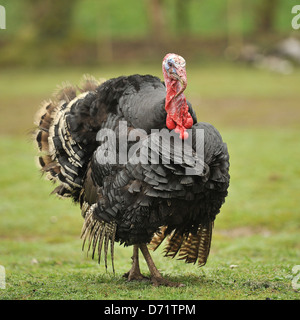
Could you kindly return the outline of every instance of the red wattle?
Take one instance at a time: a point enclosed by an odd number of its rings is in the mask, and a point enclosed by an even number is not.
[[[187,129],[191,128],[193,125],[193,120],[189,112],[188,112],[187,116],[184,120],[184,127]]]
[[[166,125],[169,130],[171,130],[175,129],[176,125],[176,124],[169,115],[168,113],[166,120]]]
[[[185,131],[193,126],[193,120],[188,110],[188,106],[186,102],[186,99],[183,93],[182,87],[178,81],[172,80],[164,73],[165,83],[166,83],[167,91],[165,102],[165,109],[167,113],[166,121],[166,125],[169,130],[175,130],[175,132],[179,134],[180,139],[184,140],[188,138],[188,133],[189,132]],[[165,69],[162,70],[165,72]]]

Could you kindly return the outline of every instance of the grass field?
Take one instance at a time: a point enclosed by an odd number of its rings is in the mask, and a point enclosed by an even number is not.
[[[231,157],[231,183],[227,200],[216,220],[211,253],[207,264],[203,268],[164,258],[158,250],[152,254],[160,271],[169,279],[186,283],[184,288],[155,288],[149,283],[128,283],[121,275],[130,269],[132,249],[116,245],[115,273],[92,260],[81,249],[80,233],[82,222],[79,209],[67,200],[61,200],[49,195],[54,186],[41,178],[34,161],[36,151],[30,139],[33,116],[41,101],[48,98],[56,85],[66,80],[78,83],[82,74],[87,72],[104,78],[133,73],[151,73],[160,76],[160,69],[146,65],[111,66],[98,70],[80,68],[49,70],[35,70],[17,69],[0,72],[0,149],[1,153],[0,196],[0,264],[6,268],[6,289],[0,289],[0,299],[192,299],[299,299],[299,290],[293,289],[292,284],[293,277],[292,268],[300,263],[300,244],[299,240],[300,220],[299,200],[300,188],[300,159],[299,136],[300,122],[299,91],[300,69],[288,76],[273,74],[266,71],[226,65],[188,66],[188,84],[187,97],[196,107],[198,120],[209,122],[217,126],[228,145]],[[149,273],[143,260],[141,266],[144,273]]]

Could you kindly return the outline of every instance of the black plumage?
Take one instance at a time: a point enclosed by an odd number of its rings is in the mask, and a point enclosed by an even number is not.
[[[193,153],[186,162],[177,164],[175,159],[183,159],[183,154],[175,149],[175,139],[171,144],[170,156],[166,158],[158,129],[166,130],[166,113],[165,108],[166,88],[159,78],[148,75],[123,76],[100,83],[91,77],[87,77],[78,95],[76,88],[70,85],[64,86],[42,109],[42,114],[39,118],[36,139],[40,152],[39,163],[50,179],[59,182],[54,192],[63,197],[69,196],[81,206],[82,214],[85,219],[82,235],[89,248],[100,256],[103,247],[107,264],[107,252],[110,246],[113,259],[113,246],[115,242],[138,246],[146,257],[144,244],[150,244],[155,249],[163,240],[167,238],[166,255],[194,263],[205,264],[209,253],[213,223],[226,197],[229,184],[229,157],[226,145],[217,130],[211,124],[198,122],[194,111],[188,102],[189,111],[193,119],[192,136],[192,145]],[[137,128],[141,129],[139,152],[143,154],[143,162],[130,161],[134,156],[125,163],[105,163],[105,155],[107,144],[97,136],[100,129],[108,129],[116,133],[117,138],[114,143],[118,160],[120,153],[119,139],[127,139],[129,148],[135,145],[136,141],[128,141],[131,131]],[[204,162],[201,169],[191,176],[186,174],[186,168],[193,169],[198,160],[195,151],[197,147],[196,143],[204,143]],[[204,129],[204,141],[196,141],[195,136],[196,129]],[[129,280],[139,278],[134,276],[135,271],[127,274]],[[127,121],[127,128],[120,128],[121,121]],[[151,155],[157,158],[159,163],[152,163]],[[170,284],[170,282],[161,281],[157,284]],[[152,129],[157,129],[153,134]]]

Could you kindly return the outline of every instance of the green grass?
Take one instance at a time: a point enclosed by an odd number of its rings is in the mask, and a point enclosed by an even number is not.
[[[6,289],[0,289],[0,299],[159,299],[290,299],[299,299],[299,291],[292,289],[293,266],[300,264],[299,228],[300,224],[299,196],[300,190],[299,108],[298,103],[300,96],[298,88],[299,70],[290,76],[284,77],[266,72],[230,66],[192,66],[189,74],[189,90],[186,95],[196,105],[199,120],[208,121],[217,126],[228,145],[231,157],[231,183],[227,200],[216,220],[210,257],[207,264],[203,268],[162,257],[161,251],[153,252],[153,258],[161,272],[170,280],[182,282],[187,286],[180,288],[153,287],[149,282],[139,283],[128,283],[121,275],[130,269],[132,250],[116,244],[115,262],[116,274],[109,267],[107,273],[103,262],[99,265],[81,250],[80,230],[83,222],[79,209],[68,200],[61,200],[49,195],[54,186],[41,177],[34,162],[35,150],[26,133],[31,127],[33,115],[40,101],[47,98],[57,83],[67,80],[77,83],[82,73],[87,72],[106,77],[132,72],[151,73],[151,66],[131,66],[122,69],[86,70],[79,68],[60,70],[11,70],[1,73],[0,158],[0,264],[6,269]],[[141,261],[142,272],[149,275],[145,262]],[[157,67],[152,73],[160,75],[160,71]]]

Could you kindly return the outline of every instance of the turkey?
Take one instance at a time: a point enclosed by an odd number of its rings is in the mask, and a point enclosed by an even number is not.
[[[181,286],[164,278],[155,265],[147,248],[155,250],[164,240],[165,244],[164,252],[167,257],[176,257],[188,263],[197,263],[200,267],[206,263],[210,250],[214,220],[226,198],[229,185],[229,156],[226,145],[217,129],[208,123],[198,122],[196,115],[190,103],[186,101],[184,91],[187,85],[185,58],[171,52],[165,56],[162,63],[164,82],[157,77],[149,75],[140,75],[122,76],[105,81],[99,81],[91,76],[85,76],[82,83],[79,87],[66,83],[54,94],[51,100],[44,102],[37,115],[35,140],[39,150],[38,161],[42,171],[48,179],[58,184],[52,192],[61,197],[70,197],[74,202],[79,204],[84,221],[81,236],[83,240],[83,248],[87,247],[93,258],[98,256],[99,263],[103,252],[106,269],[109,254],[114,268],[114,244],[118,242],[127,246],[133,245],[132,268],[124,275],[129,281],[146,279],[141,273],[139,265],[139,250],[144,257],[150,272],[150,280],[154,285]]]

